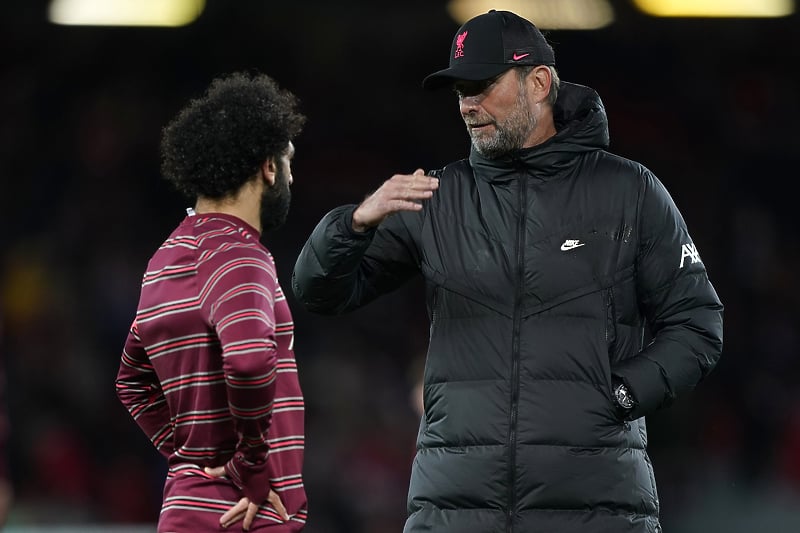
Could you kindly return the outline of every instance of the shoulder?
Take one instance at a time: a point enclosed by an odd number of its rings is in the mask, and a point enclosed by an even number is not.
[[[592,153],[592,157],[593,169],[598,175],[607,179],[616,180],[620,182],[629,182],[633,184],[638,184],[649,175],[653,176],[649,169],[641,163],[613,153],[602,150],[598,150]]]
[[[435,200],[439,197],[456,195],[457,196],[468,190],[471,183],[474,183],[475,175],[472,167],[468,159],[463,159],[449,163],[442,167],[428,172],[428,175],[435,177],[439,179],[439,188],[433,198]]]
[[[274,262],[270,253],[260,242],[257,235],[246,227],[211,217],[199,220],[196,225],[196,238],[198,245],[198,262],[205,265],[218,266],[243,261],[262,264],[274,270]]]
[[[447,164],[437,169],[428,171],[427,175],[438,178],[439,182],[438,188],[430,199],[423,203],[423,209],[417,213],[405,213],[417,218],[426,219],[432,211],[442,214],[441,209],[447,210],[466,196],[469,196],[469,192],[474,185],[474,175],[468,159],[461,159]]]
[[[639,196],[649,190],[655,189],[660,190],[664,188],[660,181],[651,170],[642,163],[602,150],[590,153],[585,160],[585,166],[584,173],[590,175],[592,182],[601,187],[618,192],[623,192],[633,193]]]
[[[442,167],[427,172],[428,175],[442,179],[457,179],[472,175],[472,171],[468,159],[463,159],[449,163]]]

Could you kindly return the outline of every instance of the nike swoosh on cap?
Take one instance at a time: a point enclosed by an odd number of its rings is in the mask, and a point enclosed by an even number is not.
[[[513,61],[517,61],[526,57],[530,55],[530,53],[519,54],[515,53],[514,53],[512,57]]]

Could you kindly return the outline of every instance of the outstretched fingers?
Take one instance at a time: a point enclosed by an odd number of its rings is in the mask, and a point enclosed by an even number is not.
[[[224,529],[244,518],[248,512],[248,508],[251,504],[247,497],[243,497],[232,507],[225,512],[220,519],[220,524]]]
[[[254,520],[258,511],[259,506],[253,503],[249,503],[244,517],[242,528],[244,531],[248,531]]]
[[[438,179],[424,175],[423,169],[417,169],[412,175],[399,175],[393,176],[392,180],[397,179],[397,185],[404,188],[404,199],[409,200],[420,200],[430,198],[435,190],[438,188]]]
[[[279,496],[272,490],[270,490],[267,500],[275,509],[284,521],[289,521],[289,516]]]
[[[425,175],[424,170],[418,169],[411,174],[396,174],[383,183],[381,187],[363,201],[353,214],[353,228],[358,231],[364,231],[368,228],[376,226],[390,215],[402,211],[419,211],[422,207],[422,202],[431,198],[439,183],[438,179]]]

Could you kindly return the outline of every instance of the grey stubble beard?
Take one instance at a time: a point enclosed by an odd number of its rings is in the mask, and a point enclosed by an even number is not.
[[[488,159],[498,159],[515,150],[522,148],[531,131],[535,129],[537,121],[527,104],[527,89],[522,83],[513,112],[501,123],[493,122],[495,129],[494,135],[486,136],[468,129],[473,145],[478,152]]]

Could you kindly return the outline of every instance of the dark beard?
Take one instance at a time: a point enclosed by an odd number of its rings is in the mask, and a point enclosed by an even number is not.
[[[285,222],[289,211],[291,200],[291,193],[288,178],[288,173],[284,166],[279,163],[276,173],[275,184],[265,189],[262,195],[260,214],[261,226],[262,234],[272,231],[282,226]]]

